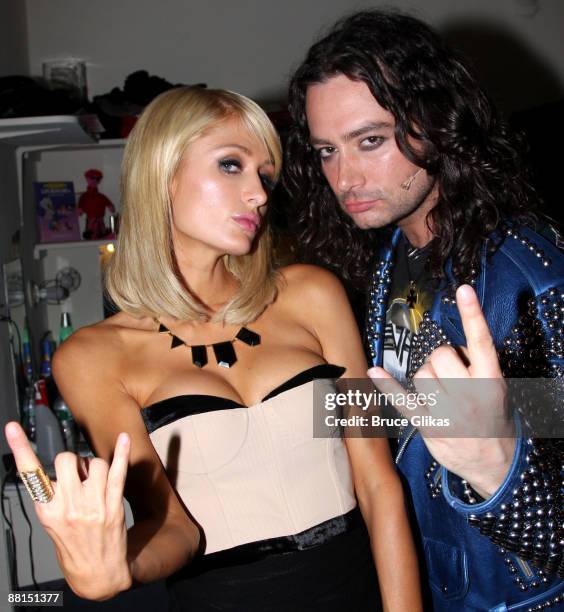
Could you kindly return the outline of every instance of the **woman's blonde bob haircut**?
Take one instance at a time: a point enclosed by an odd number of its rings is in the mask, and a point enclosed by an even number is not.
[[[170,184],[188,147],[201,136],[227,119],[236,118],[264,145],[273,163],[276,179],[281,171],[281,147],[277,133],[263,110],[251,100],[233,92],[190,87],[172,89],[157,97],[144,111],[128,139],[122,166],[122,219],[116,251],[109,264],[105,276],[106,291],[119,309],[134,316],[173,317],[182,320],[212,320],[235,324],[252,322],[276,296],[278,276],[272,265],[270,230],[265,222],[250,253],[242,256],[225,255],[224,261],[227,268],[240,283],[240,288],[229,302],[218,312],[212,313],[191,293],[179,271],[173,249],[171,200],[169,194]]]

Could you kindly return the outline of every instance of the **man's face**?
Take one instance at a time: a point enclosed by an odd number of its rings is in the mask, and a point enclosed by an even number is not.
[[[342,74],[321,83],[317,83],[308,87],[306,95],[306,114],[311,137],[311,144],[318,153],[324,175],[343,209],[361,229],[377,228],[396,223],[403,228],[424,223],[427,214],[436,201],[435,180],[424,171],[409,161],[398,148],[394,135],[395,120],[392,114],[382,108],[373,96],[365,83],[351,80]],[[411,181],[409,189],[404,188]]]

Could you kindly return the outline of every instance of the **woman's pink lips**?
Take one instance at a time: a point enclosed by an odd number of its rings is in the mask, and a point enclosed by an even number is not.
[[[373,207],[379,200],[371,200],[367,201],[363,201],[345,202],[345,206],[346,210],[350,213],[358,213],[366,211]]]
[[[233,217],[234,221],[238,224],[245,230],[251,232],[256,233],[258,228],[258,224],[253,219],[243,216],[238,217]]]

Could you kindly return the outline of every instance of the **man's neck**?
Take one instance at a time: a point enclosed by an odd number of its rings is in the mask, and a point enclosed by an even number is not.
[[[403,228],[400,223],[400,228],[405,237],[410,245],[416,248],[422,248],[426,246],[434,237],[433,233],[425,224],[425,228]]]
[[[397,224],[410,244],[414,247],[421,248],[425,246],[434,238],[433,226],[433,222],[430,212],[437,204],[437,188],[436,185],[419,207],[408,216],[400,220]]]

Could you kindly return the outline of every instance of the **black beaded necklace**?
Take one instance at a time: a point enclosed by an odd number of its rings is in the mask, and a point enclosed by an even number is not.
[[[159,324],[158,332],[168,334],[172,339],[170,348],[173,349],[182,346],[191,349],[192,361],[195,366],[202,368],[208,364],[207,347],[212,347],[218,367],[230,368],[237,362],[237,358],[234,346],[235,341],[240,341],[252,347],[259,345],[261,341],[260,335],[243,326],[232,340],[201,345],[190,345],[174,334],[164,325],[157,320]]]

